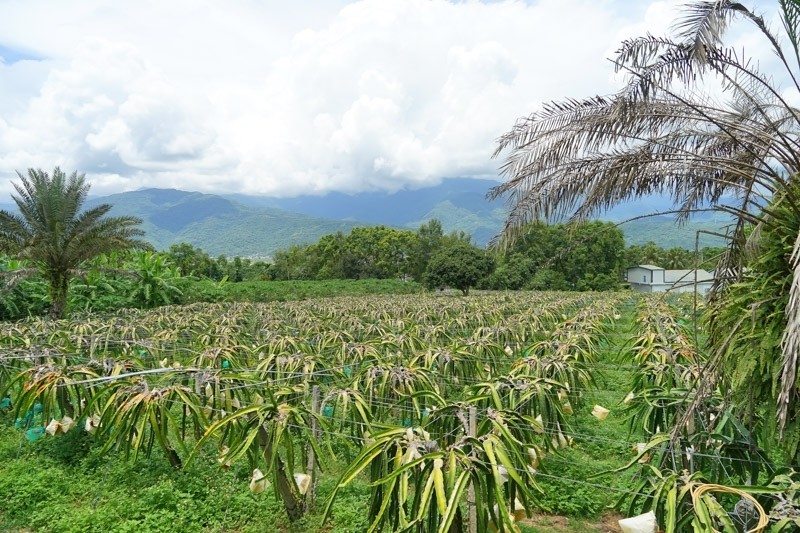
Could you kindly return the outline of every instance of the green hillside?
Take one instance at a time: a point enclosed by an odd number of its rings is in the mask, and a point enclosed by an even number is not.
[[[443,229],[447,232],[456,231],[465,231],[473,236],[473,242],[479,245],[484,245],[501,231],[506,215],[505,209],[499,208],[494,209],[489,214],[476,212],[464,207],[459,207],[447,200],[435,205],[422,219],[404,224],[409,228],[415,229],[433,219],[438,219],[442,224]]]
[[[403,203],[383,208],[384,218],[367,223],[351,220],[335,220],[268,206],[256,196],[236,198],[168,189],[149,189],[92,199],[89,205],[105,202],[113,205],[112,214],[137,216],[143,219],[148,240],[158,249],[167,249],[172,243],[187,242],[213,255],[267,257],[294,244],[305,244],[317,241],[321,236],[339,231],[347,232],[355,226],[378,224],[414,229],[434,218],[441,221],[445,231],[465,231],[473,236],[473,241],[482,247],[501,231],[506,213],[503,208],[453,194],[455,200],[447,199],[432,204],[424,191],[405,191],[403,198],[406,203],[412,202],[414,196],[418,197],[417,207],[427,202],[427,211],[406,210]],[[627,245],[643,244],[651,240],[663,248],[677,246],[692,249],[697,230],[722,232],[729,219],[720,215],[708,215],[680,225],[671,217],[664,216],[645,218],[621,224]],[[364,211],[365,200],[359,196],[347,197],[340,195],[331,200],[338,202],[338,215]],[[701,233],[700,246],[720,246],[722,239]],[[321,200],[316,199],[318,212],[331,216],[333,209],[323,209]],[[376,193],[371,193],[370,198],[379,204]],[[353,201],[352,211],[347,209],[347,201]]]
[[[146,232],[146,238],[158,249],[166,249],[172,244],[186,242],[199,247],[211,255],[269,257],[277,250],[297,244],[314,242],[324,235],[340,231],[348,231],[359,223],[327,220],[273,208],[256,208],[214,195],[173,190],[150,189],[112,195],[95,199],[88,203],[111,203],[113,215],[132,215],[143,219],[142,227]]]
[[[650,241],[654,242],[662,248],[679,247],[694,249],[696,236],[698,231],[721,233],[725,235],[727,226],[731,223],[731,218],[720,214],[716,214],[679,224],[671,217],[662,216],[645,218],[621,224],[620,229],[624,232],[626,245],[642,245]],[[714,246],[725,246],[725,239],[704,233],[699,234],[699,247]]]

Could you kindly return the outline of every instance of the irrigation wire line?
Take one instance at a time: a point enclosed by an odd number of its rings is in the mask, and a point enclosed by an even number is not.
[[[231,367],[227,369],[197,366],[160,367],[158,373],[212,372],[221,379],[230,374],[254,373],[259,374],[283,374],[287,373],[295,375],[304,374],[316,376],[323,375],[327,372],[328,377],[338,377],[336,371],[375,363],[369,359],[346,362],[339,365],[325,366],[326,361],[316,359],[310,354],[307,359],[301,359],[298,364],[306,362],[322,368],[309,373],[304,371],[275,368],[249,368]],[[504,378],[510,381],[521,381],[539,379],[547,376],[526,375],[525,373],[509,374],[515,365],[522,369],[524,365],[517,365],[524,359],[518,359],[505,362],[497,362],[509,367],[507,371],[494,376],[474,377],[443,374],[447,384],[459,386],[495,382]],[[623,365],[582,363],[576,362],[577,368],[571,368],[566,371],[589,371],[598,369],[608,371],[640,371],[648,367],[640,365]],[[596,392],[615,393],[621,391],[614,389],[602,389],[594,387],[573,387],[568,388],[568,392],[581,392],[585,393]],[[430,372],[436,372],[440,362],[433,360],[430,365],[421,365],[407,366],[400,364],[392,365],[394,367],[424,370]],[[657,363],[657,367],[691,370],[692,364],[668,363]],[[27,360],[29,356],[17,358],[0,358],[0,366],[10,369],[22,370],[21,368],[7,363],[11,360]],[[61,361],[49,361],[27,367],[31,369],[61,363]],[[103,366],[106,360],[89,359],[85,361],[90,365]],[[136,363],[125,359],[110,361],[116,364]],[[402,357],[395,360],[381,359],[385,364],[402,361]],[[460,363],[467,365],[472,361],[465,359]],[[571,360],[559,361],[570,365]],[[280,355],[273,355],[274,358],[285,357]],[[357,369],[356,374],[361,373],[363,369]],[[121,377],[126,377],[130,374],[120,374]]]
[[[570,431],[568,424],[562,426],[556,422],[543,423],[542,434],[550,438],[556,438],[560,435],[566,438],[572,438],[578,441],[595,441],[630,448],[643,442],[627,441],[606,438]],[[678,450],[679,455],[686,454],[697,457],[703,457],[720,461],[737,462],[751,464],[755,461],[716,454],[710,454],[694,451]],[[380,421],[365,421],[323,415],[323,420],[351,424],[364,424],[375,423],[397,428],[423,427],[425,426],[407,426],[403,425],[395,426],[389,423]],[[354,435],[344,433],[340,433],[323,429],[323,433],[341,438],[343,437],[351,439]],[[669,442],[653,450],[662,453],[673,448]],[[229,414],[225,409],[206,406],[202,408],[215,412]],[[310,427],[291,424],[285,424],[289,427],[293,427],[306,431],[310,431]],[[169,403],[183,407],[184,403],[178,400],[163,400]],[[445,436],[465,429],[457,424],[454,429],[444,435]],[[482,409],[478,408],[478,415],[487,416],[489,409]],[[397,404],[383,404],[388,408],[396,408]],[[252,407],[259,404],[251,403],[240,408]],[[729,479],[733,479],[727,471],[726,475]],[[448,415],[457,417],[457,415]],[[295,396],[299,396],[298,392]],[[463,421],[459,418],[459,422]]]
[[[601,484],[593,483],[563,476],[559,476],[545,473],[538,469],[534,475],[535,478],[540,476],[557,480],[564,482],[580,484],[631,495],[643,497],[649,496],[646,494]],[[483,461],[481,461],[473,457],[469,460],[473,463],[479,464],[491,468],[493,464]],[[518,473],[528,475],[524,470],[515,468],[514,471]],[[352,438],[350,435],[340,434],[333,433],[334,435]],[[287,426],[296,427],[301,427],[295,425],[287,424]],[[325,433],[332,434],[331,432],[323,432]],[[550,459],[553,456],[547,455]],[[549,459],[541,459],[545,461]],[[568,461],[560,461],[566,463]]]
[[[649,495],[633,491],[622,489],[608,485],[594,483],[567,477],[549,474],[540,470],[534,475],[569,483],[574,483],[601,489],[605,490],[609,490],[629,495],[643,497],[648,497]],[[353,439],[353,435],[331,431],[323,428],[319,428],[321,434],[342,438]],[[548,454],[549,459],[542,460],[553,461],[567,464],[571,463],[559,458],[553,454]],[[296,428],[305,431],[310,431],[310,427],[301,426],[294,424],[286,424],[287,426]],[[463,427],[457,426],[445,435],[446,436],[454,434],[459,431],[464,431]],[[491,467],[491,464],[473,458],[474,462],[482,464],[487,467]],[[734,459],[717,456],[705,455],[712,458]],[[172,401],[172,402],[183,406],[182,402]],[[352,422],[347,419],[338,419],[343,421]],[[524,472],[517,468],[517,472]],[[212,410],[223,411],[223,410],[212,409]],[[696,453],[693,455],[704,455]]]
[[[414,352],[410,351],[400,352],[392,350],[385,354],[377,353],[376,355],[383,356],[382,360],[389,362],[394,360],[415,359],[425,360],[430,358],[433,365],[441,364],[437,359],[443,355],[456,355],[455,361],[464,363],[471,362],[495,363],[512,366],[526,360],[547,359],[547,356],[537,356],[531,355],[518,357],[508,356],[508,358],[483,356],[450,351],[437,353],[436,348],[423,352]],[[72,354],[42,355],[0,355],[0,361],[12,361],[16,360],[25,361],[35,359],[62,359],[77,360],[101,364],[108,359],[118,363],[129,362],[134,362],[134,359],[124,358],[98,358]],[[587,369],[626,370],[640,370],[643,366],[636,364],[619,364],[588,361],[584,362],[574,361]],[[312,358],[320,357],[319,363],[325,362],[325,354],[289,351],[270,352],[268,356],[263,358],[302,355]],[[258,368],[241,368],[237,367],[230,370],[245,371],[258,371]],[[555,357],[566,362],[572,362],[567,356],[557,355]],[[157,359],[162,355],[169,355],[161,353],[148,355],[153,360]],[[345,364],[356,364],[369,359],[364,357],[361,361],[357,360]],[[193,352],[194,355],[201,357],[206,355],[202,352]],[[671,366],[668,362],[662,366]],[[333,355],[341,355],[338,351]]]

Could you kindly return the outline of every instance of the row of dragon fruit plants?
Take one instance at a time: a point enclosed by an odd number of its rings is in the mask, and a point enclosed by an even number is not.
[[[328,515],[339,490],[358,478],[369,480],[372,493],[368,508],[373,530],[446,531],[464,522],[471,508],[479,529],[516,530],[515,522],[538,508],[537,474],[571,439],[575,411],[589,411],[602,420],[609,412],[604,406],[586,404],[585,393],[594,386],[594,364],[631,297],[622,293],[513,293],[475,296],[467,299],[433,296],[343,298],[273,304],[202,304],[56,322],[35,319],[1,325],[0,390],[28,439],[49,438],[71,430],[90,431],[98,445],[131,458],[159,449],[176,469],[206,458],[211,448],[222,468],[247,459],[254,473],[249,485],[255,493],[271,488],[283,502],[289,518],[296,521],[305,513],[322,465],[339,462],[341,474],[324,510]],[[628,347],[633,358],[623,363],[640,365],[630,391],[621,391],[635,434],[646,436],[635,461],[650,462],[667,455],[661,433],[671,427],[681,408],[653,397],[656,387],[674,393],[695,375],[702,362],[685,327],[673,317],[682,312],[656,300],[644,300]],[[465,506],[470,486],[475,494]]]

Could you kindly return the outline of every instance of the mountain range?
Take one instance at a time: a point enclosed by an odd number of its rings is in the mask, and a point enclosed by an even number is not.
[[[133,215],[142,219],[146,237],[157,249],[167,249],[172,243],[187,242],[213,255],[269,257],[277,250],[288,248],[291,244],[305,244],[314,242],[324,235],[339,231],[346,232],[356,226],[380,224],[412,230],[434,218],[440,220],[446,232],[462,230],[472,235],[474,243],[483,246],[502,229],[506,211],[502,201],[488,202],[485,195],[497,181],[454,178],[442,180],[438,185],[416,190],[405,189],[395,192],[367,192],[355,194],[332,193],[325,196],[302,196],[291,198],[272,198],[238,194],[218,195],[168,189],[147,189],[92,198],[87,201],[88,207],[104,203],[112,204],[111,215]],[[706,215],[678,227],[671,217],[659,216],[640,219],[620,225],[628,245],[653,241],[663,247],[679,246],[693,248],[697,230],[718,231],[729,221],[718,216]],[[663,199],[655,197],[619,206],[601,218],[618,222],[643,214],[664,210],[669,205]],[[721,240],[701,233],[700,246],[721,245]],[[2,203],[0,209],[11,209],[13,204]]]

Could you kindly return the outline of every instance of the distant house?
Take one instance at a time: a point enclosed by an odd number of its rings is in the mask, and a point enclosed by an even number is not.
[[[626,270],[625,279],[633,290],[641,292],[692,292],[695,288],[695,270],[669,270],[653,265],[637,265]],[[702,269],[697,269],[696,281],[698,294],[704,295],[708,293],[713,283],[714,275]]]

